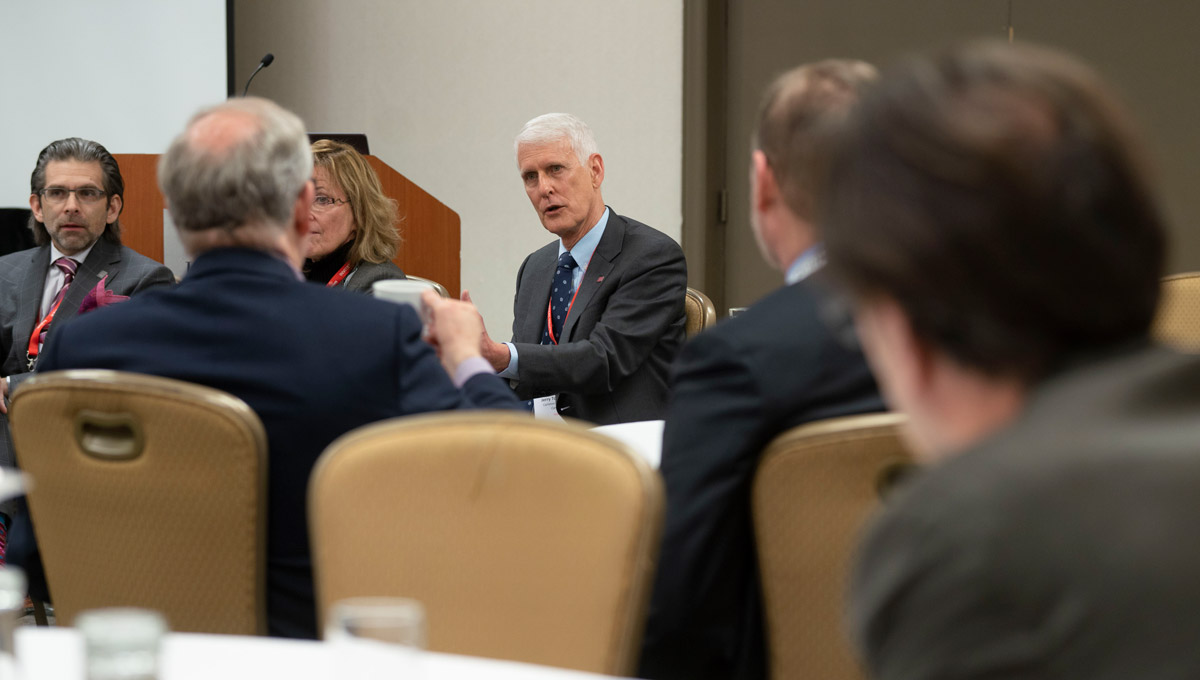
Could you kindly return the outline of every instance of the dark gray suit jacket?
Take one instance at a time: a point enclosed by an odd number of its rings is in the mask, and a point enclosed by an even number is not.
[[[1068,680],[1187,679],[1200,678],[1200,549],[1195,530],[1200,513],[1200,358],[1152,348],[1125,348],[1113,355],[1085,360],[1036,387],[1018,421],[978,445],[915,476],[891,498],[867,534],[851,584],[852,629],[871,677],[879,680],[976,679]]]
[[[3,357],[0,375],[10,377],[10,391],[16,389],[29,375],[27,367],[27,348],[32,330],[40,320],[39,314],[46,274],[50,266],[50,246],[46,245],[0,257],[0,353]],[[168,268],[124,246],[117,246],[101,237],[78,269],[74,279],[55,316],[53,327],[60,327],[75,317],[84,297],[106,275],[106,289],[120,295],[131,295],[152,287],[174,283],[174,276]],[[0,465],[12,466],[14,461],[7,417],[0,413]]]
[[[376,263],[362,261],[352,274],[343,284],[344,289],[371,294],[372,283],[381,280],[406,279],[403,271],[391,261]]]
[[[557,393],[559,414],[600,424],[662,419],[666,405],[668,369],[683,341],[685,330],[686,263],[680,246],[669,237],[637,221],[620,216],[613,211],[580,284],[578,294],[563,327],[563,338],[558,346],[539,345],[545,325],[551,284],[557,263],[559,242],[555,241],[527,256],[518,273],[512,337],[518,352],[518,378],[511,384],[523,400]]]

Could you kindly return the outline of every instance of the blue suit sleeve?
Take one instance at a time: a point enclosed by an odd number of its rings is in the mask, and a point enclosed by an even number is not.
[[[521,410],[522,406],[504,380],[494,375],[486,374],[477,375],[468,380],[461,391],[455,387],[432,347],[421,338],[421,322],[410,306],[400,306],[396,317],[397,334],[401,344],[400,388],[400,408],[402,413],[417,413],[446,410],[481,408]]]

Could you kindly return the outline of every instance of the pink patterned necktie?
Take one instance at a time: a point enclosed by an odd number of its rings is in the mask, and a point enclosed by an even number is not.
[[[53,265],[59,269],[64,275],[64,283],[56,295],[52,304],[51,310],[55,310],[65,296],[67,290],[72,282],[78,266],[76,261],[67,257],[61,257],[53,262]],[[38,341],[39,351],[44,341],[50,325],[47,325],[40,334]]]

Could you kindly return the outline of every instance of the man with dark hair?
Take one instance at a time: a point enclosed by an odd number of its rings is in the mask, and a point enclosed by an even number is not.
[[[668,496],[664,537],[641,662],[642,678],[762,678],[766,676],[764,625],[750,506],[750,487],[760,454],[770,440],[788,428],[817,419],[882,410],[883,404],[864,358],[851,339],[821,318],[829,297],[815,275],[823,258],[811,218],[810,171],[813,144],[827,125],[843,117],[864,87],[875,79],[875,68],[860,61],[829,60],[799,67],[779,77],[768,90],[761,106],[751,161],[752,228],[766,262],[785,273],[787,284],[735,318],[724,322],[687,343],[673,367],[661,468]]]
[[[7,418],[7,398],[32,371],[52,321],[56,329],[75,317],[88,294],[99,284],[114,294],[126,296],[175,281],[168,268],[121,245],[119,219],[123,204],[124,185],[117,162],[101,144],[77,137],[54,141],[40,152],[31,178],[30,227],[38,247],[0,257],[0,382],[0,465],[11,466],[14,460]],[[7,514],[11,507],[0,506],[0,514]],[[5,550],[0,536],[0,557]]]
[[[184,248],[195,259],[183,281],[171,290],[133,300],[101,314],[86,316],[58,332],[47,345],[44,369],[101,368],[147,373],[215,387],[243,399],[262,420],[269,442],[267,581],[268,628],[272,636],[317,637],[306,501],[309,472],[324,448],[340,435],[363,424],[409,414],[474,407],[516,409],[522,406],[479,353],[479,337],[484,332],[476,310],[466,303],[426,296],[443,363],[421,337],[423,324],[411,307],[305,283],[299,271],[306,250],[315,191],[312,180],[313,161],[304,125],[295,115],[264,99],[236,98],[198,113],[160,159],[159,181]]]
[[[1154,346],[1147,336],[1156,308],[1165,247],[1162,219],[1127,117],[1096,75],[1071,57],[1034,47],[982,42],[910,62],[885,77],[862,101],[829,151],[818,214],[825,233],[829,272],[853,295],[861,338],[890,403],[909,414],[911,443],[929,465],[895,492],[865,537],[851,586],[852,629],[871,676],[882,680],[921,678],[1193,678],[1200,674],[1200,544],[1194,537],[1200,497],[1200,360]]]

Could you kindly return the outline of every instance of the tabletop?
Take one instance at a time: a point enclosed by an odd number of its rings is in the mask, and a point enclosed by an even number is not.
[[[169,633],[163,641],[159,680],[245,680],[278,677],[294,680],[365,677],[382,678],[413,675],[429,680],[597,680],[610,677],[585,672],[507,661],[432,652],[419,652],[413,661],[417,674],[400,673],[411,660],[402,653],[392,657],[382,654],[348,656],[347,651],[336,644],[262,637],[181,633]],[[73,628],[45,627],[20,627],[16,633],[16,651],[22,680],[81,680],[84,676],[84,646],[81,634]]]
[[[658,469],[660,465],[664,420],[651,420],[592,427],[595,432],[604,434],[625,443],[644,458],[654,469]]]

